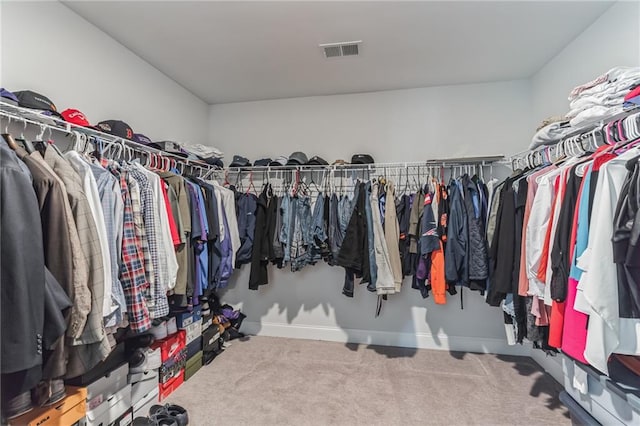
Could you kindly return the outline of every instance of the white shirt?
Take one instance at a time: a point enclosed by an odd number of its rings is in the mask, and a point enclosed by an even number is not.
[[[640,345],[638,337],[640,333],[640,319],[621,319],[619,315],[619,306],[616,265],[613,260],[611,240],[613,233],[613,222],[616,206],[627,171],[625,167],[626,161],[638,155],[640,150],[633,149],[609,161],[600,168],[594,199],[589,237],[588,248],[580,259],[580,266],[585,270],[579,282],[579,290],[583,293],[579,308],[585,310],[584,301],[589,305],[589,325],[584,355],[588,362],[599,370],[608,373],[607,361],[613,352],[635,355],[640,354]]]
[[[103,317],[108,317],[119,307],[112,300],[112,280],[111,257],[117,255],[110,253],[105,221],[99,191],[95,179],[89,165],[77,151],[69,151],[63,155],[78,174],[82,180],[83,186],[97,230],[103,265],[104,286],[103,301]]]
[[[210,181],[213,185],[215,190],[217,199],[220,207],[224,209],[231,238],[232,256],[232,264],[235,268],[236,254],[237,250],[241,247],[241,241],[239,235],[238,227],[235,204],[235,196],[233,191],[223,187],[216,181]],[[225,232],[223,222],[225,221],[219,219],[221,231],[221,242]],[[219,208],[219,214],[221,219],[221,211]]]
[[[156,233],[159,244],[158,259],[160,266],[159,274],[161,290],[165,292],[175,287],[177,278],[178,265],[170,229],[169,221],[164,198],[161,186],[163,183],[158,175],[146,169],[140,163],[134,163],[148,178],[152,188],[156,201]]]
[[[529,287],[528,294],[536,296],[543,297],[544,293],[544,283],[540,281],[537,277],[538,270],[542,259],[543,248],[550,220],[551,212],[551,205],[554,199],[555,191],[553,183],[556,177],[561,171],[561,169],[553,169],[547,173],[537,177],[538,187],[534,197],[528,222],[527,223],[525,242],[525,256],[527,277],[529,281]]]

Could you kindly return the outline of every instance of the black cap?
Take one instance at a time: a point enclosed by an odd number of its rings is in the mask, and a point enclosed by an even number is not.
[[[254,164],[254,166],[269,166],[272,161],[272,159],[270,158],[263,158],[265,159],[260,159],[255,161]]]
[[[223,163],[222,159],[221,159],[217,157],[207,157],[202,160],[208,164],[221,169],[222,168],[224,167],[224,163]]]
[[[351,160],[351,164],[373,164],[374,160],[371,155],[367,154],[357,154],[353,155]]]
[[[328,162],[322,158],[318,156],[313,156],[307,163],[307,165],[328,165]]]
[[[60,116],[54,103],[47,97],[38,93],[28,90],[24,91],[18,91],[13,93],[18,100],[18,105],[25,108],[35,109],[44,111],[48,111],[58,116]]]
[[[125,139],[134,140],[134,133],[130,126],[126,123],[122,121],[116,120],[107,120],[99,122],[96,126],[97,128],[106,133],[114,135]]]
[[[251,166],[251,162],[246,158],[239,155],[234,155],[232,162],[229,167],[249,167]]]

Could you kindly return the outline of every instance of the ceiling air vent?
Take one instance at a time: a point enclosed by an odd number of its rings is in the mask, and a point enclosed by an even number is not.
[[[358,41],[343,42],[322,44],[319,45],[323,50],[326,58],[332,58],[346,56],[359,56],[359,45],[363,42],[360,40]]]

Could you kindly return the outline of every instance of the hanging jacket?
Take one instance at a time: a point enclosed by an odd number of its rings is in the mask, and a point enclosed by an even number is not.
[[[496,220],[496,224],[490,248],[489,254],[493,270],[490,271],[491,277],[491,285],[488,292],[487,299],[487,303],[493,306],[499,306],[501,302],[507,294],[513,292],[512,281],[512,277],[514,265],[515,247],[515,193],[513,189],[513,178],[508,178],[500,190]]]
[[[468,253],[469,255],[469,236],[467,219],[467,215],[462,197],[462,193],[458,182],[452,181],[449,186],[450,213],[448,219],[448,225],[447,244],[445,254],[445,276],[448,283],[458,285],[469,286]]]
[[[419,192],[413,195],[413,202],[410,209],[408,234],[409,238],[409,253],[414,254],[418,254],[418,249],[417,247],[420,236],[420,224],[423,212],[423,202],[424,194],[421,188]]]
[[[219,213],[222,217],[222,221],[224,228],[224,237],[221,241],[220,247],[221,255],[220,273],[217,288],[226,288],[229,280],[233,272],[233,249],[231,241],[231,233],[225,210],[219,208]]]
[[[469,257],[468,255],[470,288],[473,290],[478,290],[482,291],[486,290],[486,280],[488,277],[488,253],[484,229],[485,229],[482,213],[481,197],[478,186],[470,179],[468,175],[464,175],[462,179],[465,209],[467,213],[468,232],[469,240]]]
[[[252,258],[253,242],[256,226],[256,221],[257,197],[253,194],[236,194],[237,215],[238,221],[238,228],[241,244],[239,249],[236,254],[236,263],[235,267],[238,268],[244,264],[250,263]]]
[[[386,199],[388,204],[385,209],[385,217],[383,226],[385,230],[385,239],[387,244],[394,280],[396,287],[396,292],[399,292],[402,284],[402,269],[399,248],[399,242],[400,236],[398,220],[396,216],[395,195],[395,187],[392,181],[388,180],[387,183],[387,190]]]
[[[329,227],[328,225],[331,254],[328,264],[334,266],[338,264],[338,255],[344,239],[344,235],[340,229],[339,220],[339,208],[338,206],[339,202],[336,194],[331,194],[329,210]]]
[[[409,221],[411,212],[410,195],[404,194],[400,198],[396,204],[396,214],[398,218],[400,235],[399,236],[399,247],[402,269],[402,273],[403,277],[411,275],[411,259],[409,253]]]
[[[282,207],[285,196],[277,198],[275,204],[271,206],[270,210],[273,209],[272,213],[275,217],[274,228],[272,236],[272,250],[270,253],[270,261],[280,269],[284,267],[284,251],[283,244],[280,238],[282,227],[283,229],[283,212]]]
[[[527,322],[527,298],[519,295],[519,281],[521,253],[524,218],[528,189],[528,182],[526,178],[519,179],[515,201],[515,223],[514,246],[514,259],[511,283],[511,292],[513,299],[513,305],[516,323],[516,342],[521,344],[528,335]]]
[[[371,207],[374,242],[374,252],[377,271],[376,272],[377,277],[375,286],[376,294],[381,295],[391,294],[395,293],[395,285],[390,263],[389,255],[387,249],[384,237],[384,232],[381,221],[378,198],[377,197],[379,185],[374,183],[371,189],[371,193],[369,202]]]
[[[640,164],[636,161],[631,164],[627,164],[628,173],[620,193],[614,217],[614,231],[612,240],[614,260],[617,269],[618,287],[619,314],[621,319],[640,319],[640,294],[638,290],[640,283],[640,231],[640,221],[637,214],[640,210]]]
[[[267,196],[267,185],[257,199],[255,218],[255,230],[253,240],[253,245],[251,261],[249,284],[249,289],[253,290],[257,290],[260,285],[268,284],[267,266],[269,257],[270,240],[268,235],[267,220],[267,211],[269,200]]]
[[[268,259],[273,262],[276,258],[276,254],[282,254],[280,253],[276,253],[276,249],[279,247],[281,252],[281,247],[276,230],[280,228],[277,227],[279,215],[279,206],[281,202],[280,198],[272,193],[267,205],[266,216],[266,221],[268,245]]]
[[[357,198],[354,199],[354,206],[353,211],[349,220],[343,242],[339,249],[337,261],[338,265],[347,268],[351,268],[361,275],[363,270],[364,260],[367,254],[365,250],[365,244],[367,239],[366,226],[366,214],[364,206],[366,192],[364,189],[364,184],[359,184]]]

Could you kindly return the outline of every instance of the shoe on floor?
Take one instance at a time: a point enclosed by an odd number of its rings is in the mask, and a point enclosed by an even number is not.
[[[182,407],[178,405],[171,404],[167,404],[163,406],[159,405],[153,405],[149,411],[149,415],[151,419],[158,416],[167,416],[170,418],[175,420],[178,426],[186,426],[189,422],[187,410]]]

